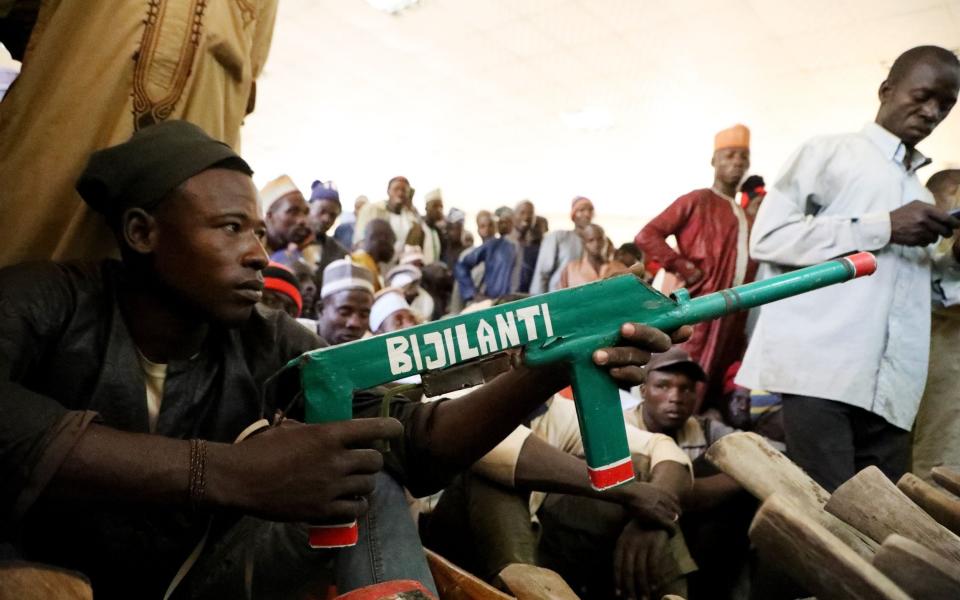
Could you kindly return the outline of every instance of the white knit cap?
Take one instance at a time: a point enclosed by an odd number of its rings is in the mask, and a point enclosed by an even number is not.
[[[465,212],[457,208],[454,207],[449,210],[446,220],[451,223],[463,223],[465,220]]]
[[[332,262],[324,268],[320,298],[323,299],[342,290],[364,290],[374,294],[373,274],[366,268],[359,264],[355,263],[348,256]]]
[[[417,261],[424,262],[425,258],[422,248],[417,245],[404,245],[404,249],[400,256],[398,263],[401,264],[409,264]]]
[[[401,290],[394,288],[385,288],[377,294],[371,309],[369,320],[370,330],[374,332],[378,330],[384,321],[391,315],[402,309],[410,310],[410,307],[405,298]]]
[[[290,177],[286,175],[282,175],[269,182],[260,190],[260,196],[265,208],[269,209],[271,204],[282,197],[290,193],[300,191]]]
[[[402,288],[410,283],[422,280],[422,273],[420,269],[411,264],[402,264],[394,267],[387,272],[385,279],[387,285],[391,287]]]

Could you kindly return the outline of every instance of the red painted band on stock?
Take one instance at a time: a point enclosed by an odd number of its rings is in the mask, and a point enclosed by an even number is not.
[[[344,547],[356,545],[358,538],[358,526],[356,522],[355,523],[326,526],[310,526],[308,534],[310,547],[315,548],[331,548]]]
[[[630,459],[626,459],[624,462],[595,469],[589,468],[588,473],[593,487],[598,490],[604,490],[635,479],[633,465]]]

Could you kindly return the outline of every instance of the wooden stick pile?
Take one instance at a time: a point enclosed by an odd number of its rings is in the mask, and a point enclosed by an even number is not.
[[[710,448],[706,457],[763,502],[750,528],[750,539],[764,558],[779,565],[819,599],[888,600],[960,600],[960,473],[943,468],[933,469],[933,477],[943,490],[908,473],[895,485],[874,466],[863,470],[830,494],[761,437],[752,433],[737,433],[723,437]]]

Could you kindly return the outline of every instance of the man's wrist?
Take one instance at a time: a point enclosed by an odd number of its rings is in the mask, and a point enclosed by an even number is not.
[[[632,506],[637,494],[638,490],[637,486],[639,482],[635,480],[628,483],[609,490],[601,492],[605,497],[625,507]]]
[[[229,444],[206,442],[206,465],[205,478],[206,486],[201,506],[210,507],[240,509],[248,508],[248,504],[244,494],[245,486],[241,485],[242,465],[237,464],[234,447]],[[188,483],[188,492],[190,488]]]

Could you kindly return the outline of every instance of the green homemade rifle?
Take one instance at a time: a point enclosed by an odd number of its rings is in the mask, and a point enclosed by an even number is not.
[[[876,262],[874,255],[863,252],[692,299],[684,288],[667,297],[630,273],[564,290],[539,295],[397,331],[306,353],[286,366],[299,369],[307,422],[327,422],[352,418],[352,399],[355,392],[421,373],[426,394],[435,395],[484,382],[484,366],[508,349],[522,348],[523,363],[533,366],[562,362],[569,370],[590,480],[594,489],[603,490],[631,481],[634,477],[617,385],[606,370],[593,364],[593,351],[618,343],[622,323],[637,322],[668,331],[874,273]],[[312,527],[309,543],[317,548],[353,545],[357,536],[356,523]]]

